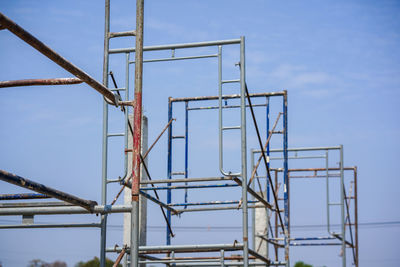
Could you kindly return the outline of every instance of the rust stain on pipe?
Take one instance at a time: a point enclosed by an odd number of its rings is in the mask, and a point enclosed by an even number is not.
[[[0,88],[12,87],[29,86],[50,85],[60,85],[79,84],[84,82],[81,79],[77,78],[54,78],[50,79],[28,79],[18,80],[4,81],[0,81]]]

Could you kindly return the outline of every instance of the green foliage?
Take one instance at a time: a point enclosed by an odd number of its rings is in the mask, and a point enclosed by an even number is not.
[[[94,257],[92,260],[85,262],[79,262],[74,266],[77,267],[99,267],[100,265],[100,261],[98,257]],[[114,263],[113,261],[107,258],[106,259],[106,267],[112,267]],[[122,267],[122,265],[120,264],[118,264],[118,267]]]
[[[299,261],[295,263],[294,267],[312,267],[314,266],[305,263],[301,261]]]

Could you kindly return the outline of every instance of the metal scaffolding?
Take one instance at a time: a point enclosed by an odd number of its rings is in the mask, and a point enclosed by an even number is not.
[[[100,228],[100,266],[105,267],[106,253],[119,253],[116,263],[123,262],[124,266],[142,266],[158,264],[172,266],[290,266],[290,248],[296,246],[339,245],[342,249],[342,266],[346,266],[346,248],[352,249],[353,263],[358,267],[357,167],[343,167],[343,147],[301,148],[288,148],[288,98],[287,91],[260,93],[250,93],[246,83],[245,48],[245,38],[204,42],[151,46],[143,46],[143,0],[136,0],[136,30],[110,32],[110,0],[105,0],[105,24],[103,70],[103,80],[102,84],[68,61],[0,12],[0,29],[7,29],[57,64],[72,74],[76,78],[37,79],[0,82],[0,87],[86,83],[104,97],[103,107],[102,180],[101,204],[81,198],[4,171],[0,171],[0,180],[32,190],[37,193],[0,195],[0,200],[15,200],[53,198],[61,201],[53,202],[0,203],[0,215],[23,215],[24,222],[18,225],[1,225],[0,229],[89,227]],[[167,124],[147,151],[142,150],[142,97],[143,63],[201,59],[215,58],[218,75],[218,95],[175,98],[168,98]],[[290,180],[296,178],[320,178],[326,178],[327,210],[327,237],[292,237],[290,233]],[[219,211],[224,210],[241,210],[242,234],[229,244],[198,244],[176,245],[170,243],[173,236],[173,219],[187,213]],[[203,110],[218,110],[218,174],[212,177],[189,177],[189,136],[189,112]],[[140,246],[139,208],[142,197],[160,207],[166,226],[166,245]],[[107,248],[107,216],[112,213],[130,213],[130,243]],[[167,132],[167,171],[165,179],[152,179],[145,159],[154,146],[165,132]],[[33,224],[33,216],[42,214],[100,214],[100,221],[96,223],[54,224]],[[108,173],[109,138],[124,137],[123,155],[124,159],[123,176],[111,180]],[[223,190],[240,187],[240,194],[236,194],[233,200],[209,200],[190,202],[188,197],[191,190],[210,189]],[[227,46],[238,48],[239,61],[238,65],[240,76],[236,79],[223,79],[223,49]],[[236,143],[241,164],[235,169],[228,169],[224,142],[227,132],[237,131],[241,134]],[[113,74],[109,69],[109,57],[116,54],[125,55],[125,87],[118,87]],[[109,132],[109,105],[119,107],[123,113],[124,133]],[[325,159],[325,167],[288,169],[290,159],[315,158]],[[135,36],[135,48],[110,49],[110,38]],[[184,143],[184,170],[173,170],[173,164],[177,159],[174,144],[182,139]],[[174,51],[201,47],[215,49],[215,53],[176,57]],[[183,119],[185,126],[183,135],[176,135],[173,131],[176,118],[183,115],[173,109],[179,102],[184,104]],[[340,180],[340,203],[331,203],[330,179],[337,176]],[[256,210],[265,210],[264,234],[255,234],[255,216]],[[224,114],[233,108],[240,111],[240,125],[226,125]],[[337,232],[332,231],[331,206],[340,206],[340,220],[341,230]],[[171,57],[143,59],[143,52],[171,50]],[[116,205],[116,201],[126,187],[131,189],[131,200],[130,204]],[[329,165],[329,154],[331,150],[340,151],[339,168]],[[345,171],[353,171],[354,194],[350,189],[346,194]],[[109,204],[107,186],[120,183],[121,189]],[[130,64],[135,64],[134,97],[130,96]],[[239,84],[237,94],[224,94],[225,84]],[[174,203],[171,196],[178,190],[184,190],[184,202]],[[297,157],[297,153],[307,151],[324,151],[325,155]],[[265,108],[265,128],[256,115],[255,108]],[[250,128],[255,134],[255,148],[248,149]],[[271,104],[274,100],[280,108],[274,113],[275,119],[271,120]],[[260,252],[261,242],[266,243],[266,252]],[[158,191],[166,191],[166,199],[161,198]],[[227,105],[227,100],[235,100],[240,103]],[[249,210],[254,212],[249,226]],[[111,77],[114,89],[109,88],[109,77]],[[147,176],[148,180],[141,179],[141,171]],[[275,147],[271,149],[271,140],[274,136]],[[279,164],[271,165],[272,160],[278,160]],[[274,255],[270,255],[270,247],[275,251]],[[132,135],[132,146],[127,139]],[[250,169],[248,162],[249,154],[251,158]],[[321,240],[328,240],[324,243],[315,243]],[[132,52],[136,58],[131,61]],[[129,154],[132,158],[130,169]],[[252,228],[252,234],[247,233]],[[248,118],[252,121],[249,125]]]
[[[346,256],[346,249],[351,249],[352,254],[351,263],[358,267],[358,214],[357,191],[357,167],[344,167],[343,154],[343,145],[332,147],[319,147],[289,148],[287,153],[291,153],[287,160],[313,160],[318,161],[323,160],[323,167],[311,168],[294,168],[288,169],[288,178],[287,191],[290,196],[290,181],[294,179],[300,179],[321,178],[325,179],[326,209],[326,230],[329,236],[293,237],[290,234],[290,224],[289,227],[289,246],[341,246],[340,254],[342,258],[342,266],[346,266],[348,262]],[[257,236],[275,249],[275,258],[278,258],[278,248],[282,248],[285,244],[282,244],[283,238],[279,236],[278,227],[277,213],[275,210],[275,223],[268,222],[268,226],[271,231],[266,230],[264,234],[257,234],[253,226],[253,232],[254,239],[253,247]],[[273,168],[275,180],[274,185],[277,193],[279,185],[279,173],[285,172],[280,168]],[[329,159],[333,157],[329,155],[336,151],[339,153],[334,160],[338,160],[338,167],[332,167]],[[340,211],[339,219],[332,215],[332,209],[339,205]],[[336,221],[336,225],[340,225],[340,232],[333,231],[332,227],[334,218]],[[284,151],[279,149],[271,149],[269,153],[282,155]],[[332,187],[331,179],[339,179],[339,184],[338,188]],[[272,161],[281,161],[285,157],[279,156],[272,157],[268,158]],[[254,155],[261,153],[261,150],[252,150],[252,162],[254,162]],[[288,202],[287,211],[290,221],[290,199]],[[333,202],[334,195],[339,196],[339,202]],[[350,172],[350,177],[345,178],[345,172]],[[349,187],[348,194],[346,192],[346,187]],[[316,155],[312,152],[323,153]],[[325,242],[317,243],[323,240],[327,240]],[[276,228],[272,231],[272,225]],[[269,219],[273,216],[268,216],[268,221]],[[259,178],[264,178],[260,175]]]

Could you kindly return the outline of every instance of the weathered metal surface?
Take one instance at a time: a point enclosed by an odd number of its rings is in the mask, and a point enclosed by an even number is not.
[[[97,202],[89,200],[82,199],[64,192],[57,190],[35,182],[30,180],[5,171],[0,169],[0,180],[35,191],[67,202],[80,206],[90,211],[93,211],[93,207],[98,204]]]
[[[85,72],[67,60],[35,37],[6,16],[0,12],[0,24],[6,28],[21,39],[57,64],[66,70],[86,83],[107,98],[111,102],[116,105],[118,104],[118,99],[116,95],[103,85],[97,81]]]
[[[0,81],[0,88],[12,87],[29,86],[50,85],[60,85],[79,84],[84,82],[81,79],[77,78],[55,78],[51,79],[28,79],[18,80],[4,81]]]
[[[20,202],[14,203],[0,203],[0,208],[8,208],[27,207],[50,207],[69,206],[73,206],[73,204],[65,202],[59,201],[54,201],[50,202],[46,201],[43,201],[39,202]]]
[[[117,267],[121,261],[126,252],[126,248],[127,249],[125,245],[122,249],[122,251],[121,251],[113,265],[113,267]]]
[[[110,38],[121,37],[134,36],[136,35],[136,31],[132,30],[133,31],[117,32],[109,32],[108,37]]]
[[[217,109],[220,107],[218,106],[211,106],[207,107],[208,106],[204,107],[196,107],[188,108],[188,110],[210,110]],[[237,108],[239,108],[242,106],[238,105],[226,105],[221,107],[224,109]],[[268,106],[265,104],[253,104],[253,107],[263,107]],[[249,107],[249,105],[246,105],[246,107]]]
[[[177,210],[179,213],[194,212],[211,211],[230,210],[242,210],[243,206],[243,205],[240,206],[236,205],[235,206],[219,207],[215,207],[197,208],[177,209]],[[264,208],[265,210],[265,207],[257,205],[248,205],[247,208],[250,209],[255,209],[260,208],[260,209]]]
[[[0,225],[0,229],[33,229],[52,228],[90,228],[94,227],[95,228],[100,227],[100,224],[96,223],[88,223],[86,224],[76,223],[74,224],[30,224],[10,225]]]
[[[152,190],[160,190],[179,189],[191,189],[210,188],[231,187],[236,187],[239,185],[235,184],[210,184],[206,185],[188,185],[170,186],[163,186],[147,188],[148,187],[140,188],[140,189],[145,191]]]
[[[176,102],[195,101],[199,101],[214,100],[218,100],[219,98],[219,96],[200,96],[199,97],[195,97],[175,98],[169,98],[169,101],[172,102]],[[256,93],[250,94],[250,97],[265,97],[270,96],[268,97],[276,96],[280,96],[284,95],[284,94],[283,90],[282,92],[261,93]],[[242,96],[239,94],[232,94],[230,95],[222,95],[222,99],[232,99],[239,98]]]
[[[44,194],[28,193],[23,193],[21,194],[1,194],[0,196],[0,200],[9,200],[26,199],[41,199],[50,198],[50,197]]]
[[[275,210],[275,208],[269,203],[259,195],[253,190],[249,187],[247,189],[248,193],[249,193],[253,196],[259,201],[262,203],[268,208],[272,210]],[[242,186],[242,181],[238,178],[233,178],[233,179],[238,185]]]
[[[165,183],[169,183],[196,182],[216,181],[222,181],[229,180],[233,180],[234,177],[226,177],[220,176],[222,177],[211,177],[199,178],[195,178],[171,179],[165,179],[146,181],[141,181],[141,184],[154,184]]]
[[[240,43],[240,39],[234,39],[232,40],[224,40],[218,41],[202,42],[192,43],[172,44],[168,45],[150,46],[142,47],[143,51],[149,51],[168,50],[176,49],[189,48],[201,47],[210,46],[227,45],[234,44],[238,44]],[[137,47],[135,48],[110,49],[110,54],[117,53],[127,53],[139,51]],[[136,29],[137,31],[137,35],[138,33],[138,29]]]
[[[235,204],[239,204],[240,202],[241,201],[233,200],[231,201],[218,201],[202,202],[186,203],[188,202],[182,203],[176,203],[166,204],[169,206],[193,206],[210,205],[220,205]],[[248,201],[248,203],[255,203],[258,201]]]
[[[120,213],[129,212],[131,211],[131,205],[113,205],[115,206],[107,205],[97,205],[93,207],[93,213],[84,208],[79,206],[52,207],[37,207],[23,208],[25,207],[19,208],[0,208],[0,215],[4,215],[8,216],[15,215],[30,215],[35,214],[33,215],[44,214],[52,215],[59,214],[88,214],[92,213],[97,214]]]

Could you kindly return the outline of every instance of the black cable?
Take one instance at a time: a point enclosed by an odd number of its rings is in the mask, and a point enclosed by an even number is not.
[[[249,104],[249,105],[251,112],[253,121],[256,131],[260,148],[262,152],[262,156],[266,167],[268,179],[269,179],[270,184],[273,184],[272,181],[268,164],[266,159],[265,154],[263,151],[263,147],[260,134],[255,116],[253,108],[248,90],[247,85],[246,83],[245,86],[246,94]],[[285,232],[283,221],[280,212],[278,204],[278,200],[274,190],[273,187],[271,187],[274,198],[276,208],[276,212],[278,212],[280,223],[283,231]]]

